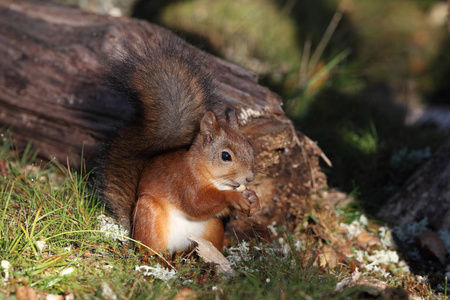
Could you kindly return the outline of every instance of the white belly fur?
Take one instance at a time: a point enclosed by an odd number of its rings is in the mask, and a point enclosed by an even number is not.
[[[189,247],[193,243],[187,238],[191,236],[201,237],[205,231],[206,225],[206,221],[202,220],[201,221],[195,220],[190,219],[186,214],[179,210],[175,209],[170,211],[169,216],[170,216],[169,225],[170,230],[167,248],[169,249],[170,253],[174,253],[178,250],[184,250]]]

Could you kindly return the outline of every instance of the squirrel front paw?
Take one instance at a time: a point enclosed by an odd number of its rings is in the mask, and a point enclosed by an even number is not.
[[[234,209],[240,211],[250,217],[260,209],[259,198],[254,191],[245,189],[241,194],[241,198],[240,196],[237,201],[232,205]]]
[[[243,191],[243,195],[250,203],[250,207],[248,215],[248,217],[250,217],[260,210],[260,205],[259,198],[253,190],[247,190]]]

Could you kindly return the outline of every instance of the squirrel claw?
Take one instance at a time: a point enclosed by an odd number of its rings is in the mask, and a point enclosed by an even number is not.
[[[246,209],[242,209],[241,211],[245,214],[247,215],[247,219],[252,217],[254,214],[260,210],[259,198],[254,191],[250,190],[244,190],[243,195],[246,200]]]

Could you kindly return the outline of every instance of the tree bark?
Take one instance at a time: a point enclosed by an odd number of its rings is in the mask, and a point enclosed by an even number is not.
[[[379,212],[379,217],[391,224],[404,226],[427,218],[429,223],[434,230],[450,230],[450,165],[449,161],[450,155],[450,138],[436,152],[431,159],[426,162],[422,167],[418,169],[401,190],[395,195],[388,202]]]
[[[115,55],[116,49],[133,40],[147,38],[140,35],[144,27],[149,34],[164,34],[169,40],[174,35],[163,28],[138,20],[97,15],[46,3],[4,0],[0,4],[0,127],[9,128],[18,148],[31,141],[41,156],[65,162],[68,157],[72,163],[80,163],[82,153],[88,163],[93,160],[105,135],[116,127],[122,118],[131,111],[127,101],[117,94],[107,89],[99,78],[103,58]],[[319,156],[323,156],[321,150],[305,136],[295,131],[292,123],[282,111],[280,97],[258,83],[255,75],[221,59],[206,54],[208,66],[216,71],[219,89],[226,101],[234,105],[239,111],[241,129],[255,147],[257,177],[252,187],[260,196],[262,204],[262,213],[249,220],[237,215],[232,216],[230,224],[243,235],[251,233],[253,225],[260,232],[266,231],[266,227],[273,222],[286,224],[291,228],[310,211],[313,204],[308,200],[311,195],[326,187],[326,176],[319,171]],[[192,46],[191,51],[200,51]]]

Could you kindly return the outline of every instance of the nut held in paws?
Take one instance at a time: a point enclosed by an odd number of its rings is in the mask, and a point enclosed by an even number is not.
[[[244,192],[242,191],[246,190],[246,186],[241,184],[240,186],[236,188],[236,191],[240,192]]]

